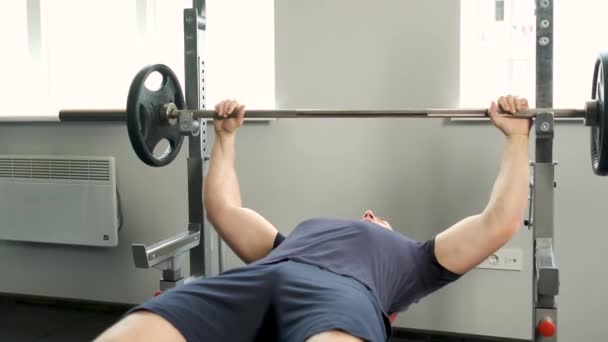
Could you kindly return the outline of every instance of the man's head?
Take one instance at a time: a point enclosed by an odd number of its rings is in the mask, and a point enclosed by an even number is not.
[[[393,230],[391,226],[388,222],[381,218],[376,216],[371,210],[366,210],[363,215],[361,219],[362,220],[371,222],[381,226],[387,229]]]

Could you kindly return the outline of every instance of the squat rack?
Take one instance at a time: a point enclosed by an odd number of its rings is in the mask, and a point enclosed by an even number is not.
[[[208,163],[209,157],[206,120],[198,120],[199,127],[198,134],[189,135],[187,167],[188,191],[188,205],[189,221],[187,231],[149,246],[142,244],[132,244],[132,251],[136,267],[141,268],[147,268],[154,267],[162,270],[162,277],[160,281],[160,291],[175,287],[182,284],[186,281],[181,271],[181,262],[185,253],[189,251],[190,265],[190,279],[202,276],[210,276],[212,272],[212,253],[211,228],[205,217],[202,190],[203,182]],[[193,7],[185,9],[183,16],[184,39],[185,87],[186,108],[191,109],[205,109],[205,71],[204,52],[206,27],[205,0],[193,0]],[[223,245],[218,236],[218,248],[220,273],[223,269]]]
[[[535,160],[529,163],[533,168],[533,175],[530,182],[530,216],[526,223],[533,231],[533,271],[532,278],[533,304],[533,338],[535,342],[557,342],[557,305],[555,300],[559,290],[559,270],[556,265],[554,251],[554,190],[555,186],[553,148],[555,114],[552,110],[535,114]],[[189,223],[187,231],[152,245],[132,244],[135,267],[144,268],[155,267],[163,270],[160,286],[161,291],[180,285],[187,281],[181,273],[181,261],[186,251],[190,253],[190,278],[212,275],[212,249],[210,224],[205,220],[202,192],[203,181],[209,158],[206,119],[193,119],[198,122],[196,134],[189,135],[189,154],[187,162]],[[203,57],[206,29],[205,0],[193,0],[193,8],[184,9],[184,48],[186,109],[196,110],[205,109],[205,65]],[[553,101],[553,0],[536,0],[536,107],[551,108]],[[223,244],[218,236],[219,270],[223,271]]]

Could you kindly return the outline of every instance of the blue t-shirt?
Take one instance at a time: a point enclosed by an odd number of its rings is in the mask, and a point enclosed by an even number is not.
[[[297,226],[292,233],[264,258],[256,262],[264,264],[277,262],[288,259],[317,266],[338,274],[354,278],[369,288],[385,313],[394,313],[402,311],[417,301],[458,278],[460,276],[447,270],[438,263],[434,251],[434,239],[422,242],[413,240],[399,233],[367,221],[317,218],[304,221]]]

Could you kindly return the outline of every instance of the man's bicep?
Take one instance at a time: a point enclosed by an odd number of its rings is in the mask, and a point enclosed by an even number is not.
[[[247,263],[253,262],[266,256],[273,248],[278,231],[271,223],[258,213],[250,209],[246,208],[233,207],[224,209],[221,213],[215,215],[211,221],[215,228],[222,238],[235,253],[240,258]]]
[[[476,266],[501,247],[510,239],[510,235],[511,229],[505,229],[482,215],[476,215],[465,218],[448,229],[437,235],[436,239],[435,250],[439,263],[453,272],[460,274],[464,274]]]

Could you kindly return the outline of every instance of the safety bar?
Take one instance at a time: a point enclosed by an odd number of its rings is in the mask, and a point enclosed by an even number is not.
[[[162,241],[153,244],[149,246],[145,246],[144,244],[132,244],[132,252],[136,268],[148,268],[153,267],[169,259],[174,258],[182,254],[199,245],[200,239],[200,230],[195,231],[187,231]]]

